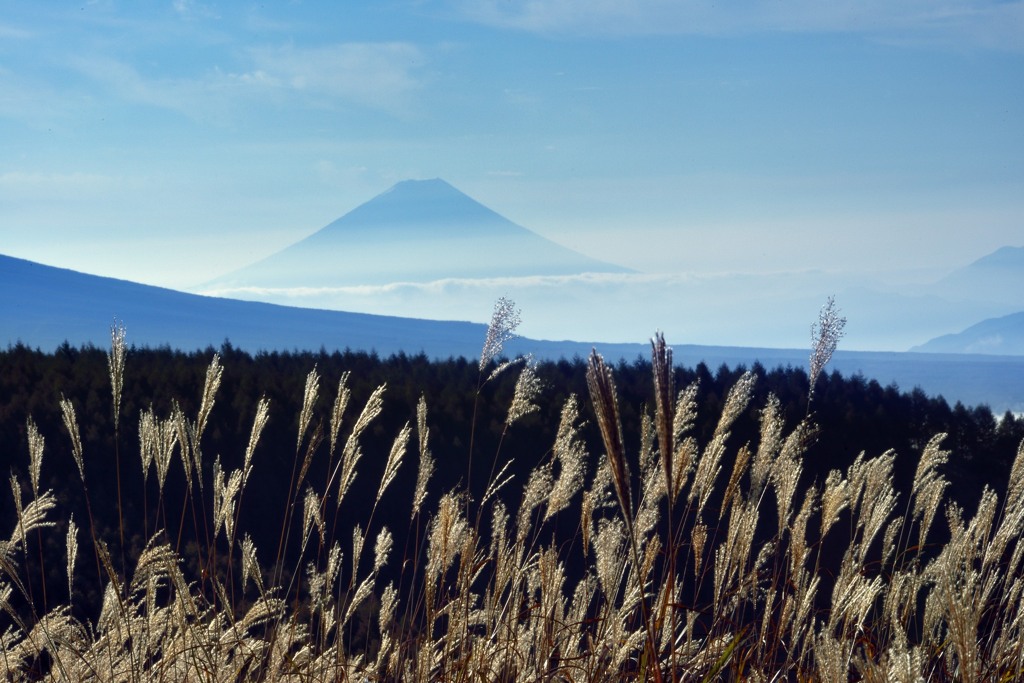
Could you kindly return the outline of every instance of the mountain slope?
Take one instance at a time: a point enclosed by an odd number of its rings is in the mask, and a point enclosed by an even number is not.
[[[1024,288],[1024,247],[1005,246],[951,273],[934,284],[934,292],[952,301],[981,301],[1010,304],[1018,308],[1021,302],[1020,296]]]
[[[1014,314],[984,320],[958,333],[940,336],[912,349],[912,351],[947,353],[1024,354],[1024,311]]]
[[[247,351],[327,348],[371,350],[387,355],[403,350],[410,353],[424,352],[433,357],[478,354],[487,327],[481,324],[414,320],[364,314],[293,308],[269,304],[202,296],[61,269],[0,255],[0,343],[23,343],[49,351],[65,341],[75,345],[90,343],[103,346],[109,343],[109,330],[115,318],[128,326],[130,343],[142,346],[169,346],[188,350],[217,346],[226,340]]]
[[[425,282],[448,278],[481,278],[576,274],[586,272],[626,272],[623,268],[592,259],[557,244],[506,219],[441,180],[404,181],[353,210],[312,235],[263,260],[208,283],[204,291],[227,292],[234,288],[305,288],[384,284],[396,282]]]

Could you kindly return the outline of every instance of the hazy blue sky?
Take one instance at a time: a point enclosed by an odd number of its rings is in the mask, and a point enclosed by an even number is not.
[[[782,0],[727,2],[672,0],[395,0],[380,2],[97,2],[4,2],[0,14],[0,252],[90,272],[173,286],[189,286],[267,255],[311,233],[401,179],[441,177],[514,221],[590,255],[649,272],[765,271],[810,268],[942,272],[1007,244],[1024,245],[1024,2],[990,0]]]

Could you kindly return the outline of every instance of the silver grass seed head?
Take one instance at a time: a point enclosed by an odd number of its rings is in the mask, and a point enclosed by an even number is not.
[[[652,368],[655,396],[655,416],[659,450],[665,473],[666,491],[673,491],[673,463],[675,427],[675,380],[671,348],[666,345],[663,333],[658,332],[652,340]]]
[[[307,541],[313,526],[315,525],[321,540],[323,540],[325,533],[325,523],[321,511],[320,500],[316,493],[312,487],[307,487],[304,498],[303,511],[303,544]]]
[[[152,537],[143,550],[136,562],[135,570],[130,583],[130,594],[135,595],[146,592],[152,577],[163,578],[168,576],[178,563],[178,557],[170,546],[156,541],[160,534]]]
[[[640,579],[646,582],[662,549],[661,544],[661,537],[658,535],[652,535],[644,548],[644,552],[639,573]]]
[[[594,349],[589,358],[586,376],[591,400],[605,447],[612,477],[612,482],[627,520],[631,520],[632,506],[630,476],[623,445],[622,429],[616,390],[611,370],[605,363],[603,357]]]
[[[365,541],[365,537],[361,529],[357,525],[353,527],[352,556],[352,576],[358,576],[358,569]]]
[[[241,542],[242,578],[242,586],[245,587],[250,579],[255,582],[260,593],[264,592],[262,579],[262,575],[257,555],[257,550],[251,536],[247,533]]]
[[[1024,440],[1022,440],[1019,447],[1011,469],[1006,496],[1007,503],[1012,506],[1019,506],[1024,505]]]
[[[699,380],[695,380],[677,394],[673,423],[673,441],[677,443],[682,436],[692,430],[695,425],[698,414],[698,394],[700,385]]]
[[[9,476],[9,484],[11,491],[16,514],[16,525],[8,543],[8,547],[16,547],[24,539],[25,535],[23,528],[24,511],[23,509],[22,488],[15,475],[12,471]]]
[[[417,404],[417,429],[418,445],[421,456],[429,448],[429,427],[427,423],[428,407],[425,395],[421,394]]]
[[[644,404],[641,414],[640,437],[638,464],[642,479],[650,476],[651,469],[660,469],[662,473],[661,479],[664,479],[665,468],[661,466],[659,455],[656,446],[657,437],[654,418]],[[661,491],[667,490],[662,480]]]
[[[773,463],[771,479],[776,492],[777,509],[780,528],[783,528],[789,524],[789,519],[791,514],[796,490],[802,470],[800,462],[797,458],[780,457]]]
[[[502,554],[507,545],[507,534],[509,518],[509,514],[505,505],[499,499],[492,508],[492,519],[491,524],[492,538],[491,549],[496,554]]]
[[[920,519],[919,544],[923,546],[926,540],[928,533],[940,506],[945,497],[945,492],[950,483],[942,477],[938,477],[927,482],[922,489],[915,493],[913,514],[915,518]]]
[[[554,483],[550,462],[536,468],[531,472],[523,493],[523,499],[520,505],[517,523],[517,542],[524,542],[529,533],[531,519],[535,508],[548,500]]]
[[[514,301],[507,297],[500,297],[495,303],[490,323],[488,327],[479,363],[479,369],[481,373],[487,365],[501,354],[505,344],[516,337],[515,331],[521,322],[521,313],[515,306]]]
[[[527,362],[518,376],[511,405],[506,420],[506,426],[510,426],[523,417],[539,410],[536,400],[542,390],[542,384],[536,373],[535,366],[531,363]]]
[[[708,536],[708,528],[703,522],[698,522],[693,527],[691,534],[691,540],[694,563],[694,575],[699,577],[703,559],[704,549]]]
[[[74,407],[72,403],[67,399],[62,394],[60,404],[64,424],[69,434],[72,445],[72,453],[80,474],[81,481],[85,482],[84,469],[84,463],[81,439]]]
[[[330,421],[330,453],[334,455],[343,417],[351,396],[351,392],[348,386],[350,375],[350,371],[344,371],[339,380],[335,400],[332,406]]]
[[[141,411],[139,418],[139,429],[140,455],[144,484],[148,479],[148,474],[154,460],[156,451],[156,440],[153,434],[155,418],[151,408]]]
[[[314,406],[319,394],[319,387],[320,377],[315,365],[307,376],[304,388],[303,397],[303,402],[299,418],[296,450],[300,449],[308,427],[311,420]]]
[[[739,494],[739,488],[741,479],[748,469],[752,455],[750,450],[747,445],[740,447],[736,455],[733,468],[723,495],[723,499],[719,513],[719,521],[723,518],[726,511]]]
[[[380,604],[378,615],[378,623],[381,633],[386,633],[393,627],[392,623],[398,602],[398,594],[393,582],[389,583],[382,594]]]
[[[10,480],[17,513],[17,522],[8,543],[8,547],[16,547],[26,539],[29,533],[36,529],[55,526],[55,522],[46,519],[48,513],[56,507],[56,499],[51,491],[47,491],[23,507],[21,499],[21,488],[13,474]]]
[[[218,457],[214,464],[213,474],[214,492],[214,535],[218,534],[221,528],[224,528],[226,537],[233,545],[234,535],[235,509],[236,499],[241,489],[242,474],[240,470],[234,470],[229,476],[222,468]]]
[[[393,537],[390,531],[385,527],[378,535],[374,549],[374,555],[373,572],[377,573],[387,562],[393,546]]]
[[[258,402],[255,416],[243,462],[243,487],[252,471],[252,458],[256,447],[269,418],[269,409],[270,401],[266,396],[262,396]]]
[[[821,536],[824,537],[835,523],[838,522],[840,514],[849,506],[849,483],[838,470],[833,469],[827,475],[821,499]]]
[[[203,489],[203,482],[201,462],[201,453],[198,446],[194,427],[187,419],[177,400],[172,400],[171,414],[169,419],[173,425],[177,436],[184,473],[186,480],[187,491],[191,491],[193,482],[193,473],[197,474],[199,489]]]
[[[220,363],[219,354],[215,353],[207,370],[198,414],[195,427],[196,437],[196,443],[200,440],[205,429],[207,421],[215,403],[216,394],[221,383],[224,368]]]
[[[795,518],[791,529],[790,546],[791,573],[796,576],[801,568],[805,556],[807,552],[807,529],[811,515],[817,510],[819,502],[819,491],[817,485],[812,485],[804,495],[804,499],[800,509]]]
[[[462,514],[463,507],[460,495],[453,493],[446,493],[439,502],[437,516],[431,521],[428,543],[426,577],[429,582],[434,582],[446,572],[460,552],[469,532],[468,522]]]
[[[336,504],[339,508],[357,474],[356,466],[362,455],[359,439],[362,433],[381,412],[383,407],[383,395],[386,389],[386,383],[377,387],[371,394],[352,428],[343,449],[340,462],[337,464],[335,472],[338,476],[338,492],[336,500]]]
[[[626,541],[626,534],[622,520],[617,519],[605,520],[598,524],[598,529],[594,539],[595,568],[601,589],[608,599],[613,599],[618,592],[619,584],[623,563],[627,561],[628,554],[622,551]]]
[[[72,588],[73,584],[74,568],[76,563],[78,551],[78,544],[77,540],[78,530],[72,513],[69,519],[68,527],[66,535],[67,570],[68,588],[69,600],[73,599],[73,592]]]
[[[592,491],[584,491],[581,504],[581,525],[582,547],[584,558],[588,558],[593,534],[593,526],[594,496]]]
[[[387,384],[385,383],[380,385],[372,392],[355,423],[346,445],[352,441],[354,437],[357,438],[381,412],[383,407],[383,395],[386,390]]]
[[[582,488],[585,475],[585,466],[586,454],[584,445],[578,431],[579,408],[578,399],[573,395],[568,399],[563,407],[559,426],[553,450],[553,460],[559,463],[559,470],[548,499],[544,520],[548,519],[556,513],[568,506],[569,502]]]
[[[883,536],[882,551],[882,566],[887,565],[893,558],[898,550],[897,545],[897,539],[903,527],[903,518],[898,516],[891,519],[887,527]]]
[[[351,599],[343,617],[341,621],[342,626],[348,624],[351,618],[366,599],[372,594],[374,585],[374,576],[370,575],[363,580],[357,587],[354,595]]]
[[[924,448],[915,473],[914,482],[915,491],[919,485],[924,485],[930,479],[938,476],[937,469],[947,463],[951,452],[940,449],[941,444],[946,438],[948,434],[940,433],[931,438]]]
[[[729,391],[720,417],[712,438],[697,463],[692,487],[689,496],[689,501],[698,500],[698,512],[703,510],[711,495],[715,481],[721,469],[721,461],[725,451],[726,442],[730,435],[730,430],[733,424],[746,408],[752,396],[753,387],[756,382],[756,375],[749,371],[744,373]]]
[[[750,495],[755,498],[760,497],[768,482],[774,461],[777,457],[782,447],[784,424],[780,401],[774,393],[770,393],[760,415],[760,433],[757,451],[754,455],[750,469]]]
[[[179,433],[174,414],[166,420],[159,420],[151,407],[140,414],[139,435],[144,482],[148,475],[148,471],[151,464],[155,465],[157,473],[159,490],[162,492],[170,466],[174,450],[178,443]],[[183,458],[187,477],[189,473],[190,463]]]
[[[409,422],[406,423],[394,441],[387,460],[375,501],[379,502],[385,490],[392,482],[396,476],[405,455],[411,434],[411,426]]]
[[[108,353],[108,367],[112,390],[112,400],[115,430],[119,427],[120,408],[123,385],[123,376],[125,364],[126,346],[126,329],[124,325],[115,321],[111,328],[111,347]]]
[[[286,604],[284,600],[267,596],[263,596],[255,602],[246,614],[239,622],[239,627],[242,632],[246,632],[263,624],[273,620],[284,611]]]
[[[328,557],[327,567],[325,573],[328,578],[330,584],[334,584],[337,579],[342,566],[343,555],[341,547],[336,540],[332,545]]]
[[[863,560],[864,555],[874,539],[882,530],[896,506],[898,501],[898,496],[890,481],[883,488],[877,491],[870,498],[865,498],[865,503],[862,507],[860,513],[861,519],[857,522],[863,527],[863,534],[860,542],[855,546],[855,550],[858,554],[858,559]]]
[[[419,514],[426,499],[427,493],[427,486],[434,471],[435,465],[434,461],[429,451],[421,451],[421,457],[419,463],[413,501],[411,508],[411,519]]]
[[[434,461],[429,448],[429,428],[427,424],[427,404],[425,396],[421,395],[417,407],[417,432],[419,451],[419,464],[410,515],[410,519],[414,518],[420,511],[427,494],[427,486],[434,470]]]
[[[835,305],[835,296],[830,296],[820,310],[818,321],[811,326],[811,335],[812,345],[809,360],[809,396],[813,396],[814,387],[819,376],[833,355],[844,333],[847,319],[839,314],[839,310]]]
[[[732,426],[735,421],[746,409],[752,397],[754,387],[757,381],[757,375],[750,371],[746,371],[729,391],[715,433],[720,434],[727,432]]]
[[[39,431],[34,421],[29,417],[27,419],[26,428],[29,451],[29,468],[30,480],[34,496],[38,497],[45,439]]]
[[[322,614],[326,611],[331,611],[328,609],[329,580],[327,573],[318,571],[317,564],[311,561],[306,567],[308,589],[308,593],[310,597],[310,609],[313,613],[318,612]]]
[[[700,449],[697,440],[692,436],[688,436],[676,442],[676,448],[673,460],[673,471],[674,475],[673,486],[671,493],[674,501],[678,498],[694,470],[694,464],[698,458]]]

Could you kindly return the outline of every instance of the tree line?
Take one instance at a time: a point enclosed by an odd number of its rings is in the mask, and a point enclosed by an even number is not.
[[[224,372],[202,441],[204,480],[210,482],[215,462],[226,471],[241,468],[260,399],[269,399],[269,417],[255,452],[238,523],[261,549],[279,546],[290,477],[310,447],[297,438],[307,379],[314,369],[320,381],[311,420],[324,433],[342,377],[351,395],[344,432],[376,389],[385,386],[381,413],[359,439],[363,454],[352,491],[336,514],[349,526],[368,515],[394,439],[406,423],[416,426],[417,404],[425,398],[430,448],[438,464],[429,490],[433,499],[458,487],[479,499],[500,467],[513,479],[500,493],[514,510],[529,473],[550,458],[563,406],[572,394],[581,399],[591,478],[604,448],[588,402],[585,359],[538,362],[534,369],[542,387],[536,410],[506,430],[519,369],[516,365],[485,382],[503,358],[482,368],[470,359],[432,360],[421,354],[384,357],[362,351],[245,353],[227,343],[191,353],[167,348],[128,348],[116,429],[107,350],[92,346],[76,347],[66,344],[49,353],[16,344],[0,351],[0,461],[16,486],[29,496],[29,420],[45,439],[40,488],[53,490],[58,500],[57,531],[63,531],[71,514],[80,525],[88,518],[97,538],[110,539],[110,555],[131,568],[153,534],[161,528],[199,577],[207,569],[198,550],[207,520],[190,502],[189,483],[180,459],[172,463],[162,488],[152,473],[143,477],[140,455],[140,417],[147,411],[166,419],[176,407],[194,420],[201,403],[206,372],[216,354]],[[938,433],[948,434],[942,446],[951,452],[945,473],[953,483],[948,495],[970,514],[986,486],[1003,493],[1013,459],[1024,437],[1024,421],[1009,413],[997,418],[986,406],[949,405],[943,398],[883,385],[869,378],[824,372],[817,380],[810,405],[807,370],[793,367],[711,368],[701,365],[674,368],[678,389],[696,383],[699,409],[694,434],[703,446],[711,437],[729,390],[747,369],[756,375],[753,401],[731,430],[730,451],[758,440],[760,411],[770,393],[778,397],[790,429],[809,414],[819,428],[804,455],[803,478],[820,482],[834,469],[845,470],[862,451],[870,458],[893,448],[896,454],[895,487],[908,489],[922,448]],[[644,414],[654,409],[650,359],[639,358],[614,366],[627,454],[637,455],[644,437]],[[63,534],[53,533],[30,542],[25,554],[27,589],[41,596],[65,586]],[[99,609],[106,577],[93,570],[78,582],[75,608],[91,615]],[[80,429],[87,491],[82,485],[60,406],[62,398],[73,404]],[[319,491],[331,480],[326,437],[311,450],[307,479]],[[389,492],[393,500],[411,500],[417,476],[415,453],[409,453]],[[376,509],[377,522],[400,535],[409,527],[408,503]],[[16,507],[6,498],[0,513],[0,527],[5,533],[15,527]],[[95,554],[85,533],[81,557]],[[212,497],[208,484],[201,497]]]

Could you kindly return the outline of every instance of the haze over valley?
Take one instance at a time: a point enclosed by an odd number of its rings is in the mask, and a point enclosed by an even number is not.
[[[249,266],[224,275],[195,289],[199,293],[298,306],[441,320],[461,319],[488,311],[492,301],[507,294],[524,309],[523,333],[534,338],[630,343],[659,328],[684,344],[801,348],[808,343],[807,328],[825,298],[834,295],[851,323],[843,346],[860,350],[901,351],[925,346],[932,338],[959,332],[983,320],[1020,312],[1019,293],[1024,285],[1024,247],[1007,247],[931,282],[890,284],[882,279],[812,270],[774,273],[736,271],[717,275],[637,272],[569,250],[493,212],[441,179],[403,181],[296,243]],[[1022,353],[1020,330],[1011,331],[941,350],[989,353]],[[625,230],[620,239],[627,243],[632,236]]]
[[[804,366],[810,341],[808,330],[823,301],[834,293],[850,330],[830,367],[908,389],[918,388],[967,404],[987,403],[997,411],[1024,411],[1024,319],[1016,299],[1024,272],[1024,248],[1008,246],[933,281],[908,286],[813,271],[771,274],[738,272],[714,276],[638,272],[575,252],[497,214],[441,179],[403,181],[280,251],[201,285],[191,293],[94,276],[0,255],[0,284],[6,293],[0,314],[7,341],[51,350],[61,343],[104,345],[115,318],[128,326],[135,345],[197,349],[228,343],[250,352],[297,349],[366,350],[386,355],[426,353],[430,358],[477,357],[494,300],[510,296],[523,313],[522,336],[508,351],[549,359],[583,357],[595,346],[608,357],[631,361],[647,354],[646,340],[656,329],[666,332],[683,364]]]

